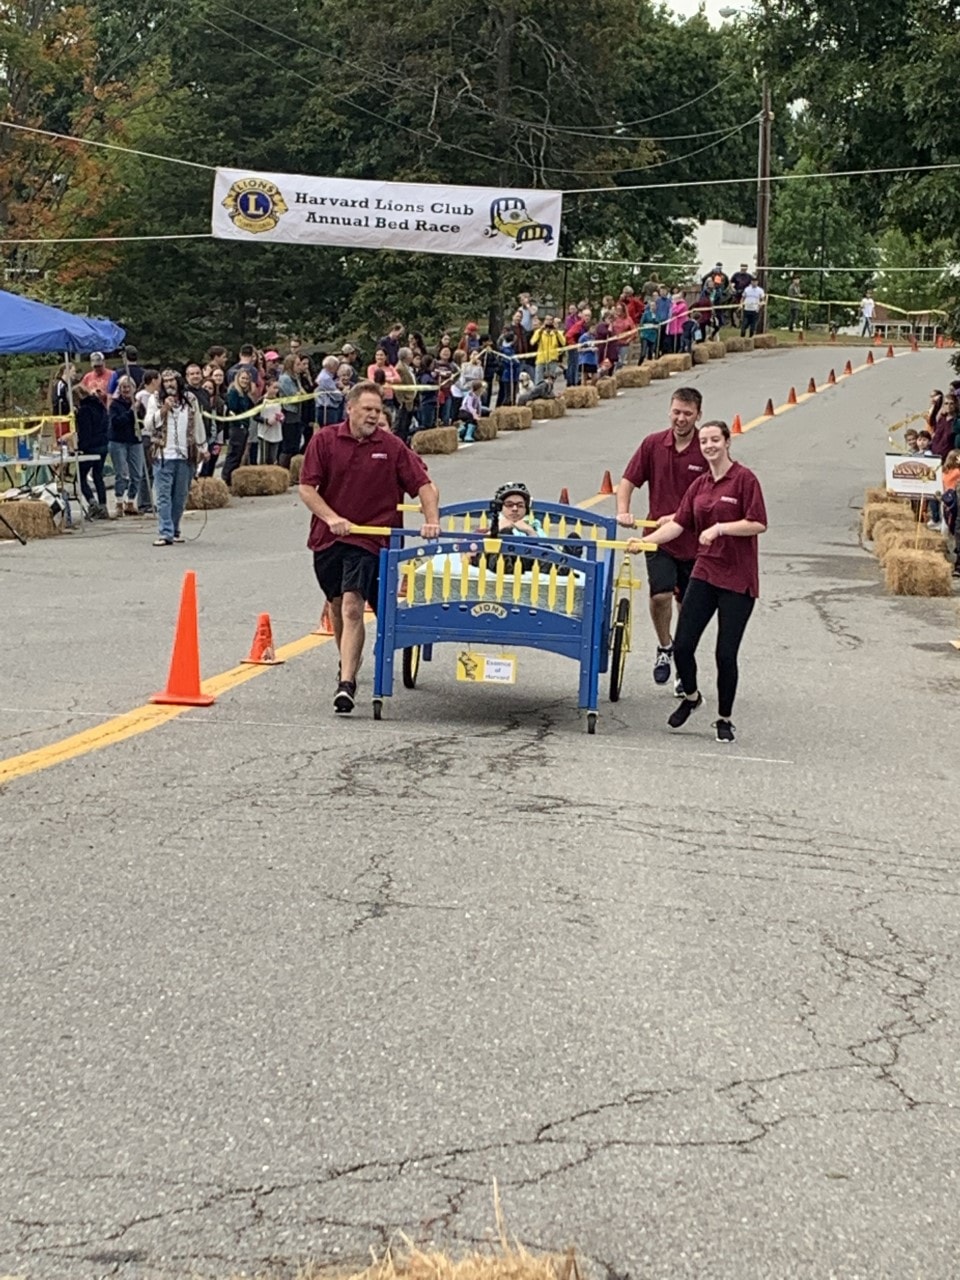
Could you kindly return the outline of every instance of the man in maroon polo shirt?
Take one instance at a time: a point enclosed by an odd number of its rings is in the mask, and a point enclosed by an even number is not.
[[[701,452],[697,435],[697,425],[701,415],[702,395],[695,387],[682,387],[673,392],[670,407],[670,427],[665,431],[647,436],[626,466],[617,491],[617,519],[619,524],[633,528],[636,522],[629,510],[634,490],[646,483],[648,487],[649,518],[663,525],[674,515],[688,487],[707,472],[707,464]],[[689,581],[697,551],[697,537],[693,531],[685,531],[680,537],[646,555],[650,594],[650,614],[657,634],[658,646],[653,673],[656,684],[666,684],[671,676],[673,603],[681,601]],[[683,696],[678,681],[677,696]]]
[[[378,425],[383,406],[382,391],[376,383],[363,381],[351,388],[346,397],[347,421],[314,433],[307,446],[300,476],[299,495],[312,514],[308,546],[314,553],[314,570],[319,584],[330,604],[334,631],[340,656],[340,669],[333,709],[342,715],[354,710],[356,679],[365,637],[364,606],[377,607],[380,548],[389,545],[389,538],[350,533],[352,525],[401,527],[403,520],[397,506],[405,494],[419,497],[424,515],[422,537],[429,538],[440,535],[438,492],[420,458],[395,436]]]

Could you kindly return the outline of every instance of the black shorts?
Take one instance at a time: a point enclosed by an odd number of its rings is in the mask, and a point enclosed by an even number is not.
[[[648,573],[650,596],[672,593],[681,601],[689,582],[694,564],[694,560],[678,560],[660,547],[655,551],[645,553]]]
[[[321,589],[330,601],[340,597],[346,592],[355,592],[361,594],[368,605],[375,611],[378,603],[379,561],[378,555],[364,548],[348,543],[338,541],[323,550],[314,552],[314,572]]]

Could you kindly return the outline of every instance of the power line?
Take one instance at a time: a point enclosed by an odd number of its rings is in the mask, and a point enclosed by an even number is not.
[[[0,119],[0,127],[43,136],[63,141],[97,147],[200,169],[215,172],[216,166],[158,154],[106,142],[84,138],[16,123]]]
[[[517,116],[502,114],[484,106],[473,106],[471,110],[495,120],[515,124],[536,133],[555,133],[614,142],[644,141],[649,142],[692,140],[723,133],[726,127],[698,134],[651,137],[646,135],[622,136],[620,131],[670,116],[687,109],[714,93],[738,73],[732,70],[716,85],[688,101],[657,115],[637,120],[596,126],[596,133],[586,126],[547,125],[539,121],[529,121]],[[285,31],[270,25],[221,1],[218,8],[320,57],[351,67],[366,75],[370,68],[341,55],[331,55]],[[412,84],[406,78],[396,76],[394,67],[379,61],[374,63],[382,76],[411,93],[434,102],[435,93]],[[608,137],[600,130],[614,130]],[[347,95],[343,95],[344,100],[351,101]]]
[[[960,161],[925,165],[887,167],[842,171],[827,171],[812,173],[798,173],[771,175],[766,181],[777,182],[925,172],[943,171],[960,169]],[[626,191],[659,190],[757,183],[757,174],[745,177],[709,179],[645,184],[637,184],[564,190],[561,195],[568,196]]]

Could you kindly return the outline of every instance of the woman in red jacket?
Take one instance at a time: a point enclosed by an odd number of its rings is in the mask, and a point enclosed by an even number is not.
[[[704,423],[699,431],[700,449],[710,469],[689,486],[676,512],[659,528],[645,536],[645,542],[663,545],[691,529],[699,535],[697,556],[681,606],[673,648],[684,697],[667,721],[671,728],[680,728],[703,701],[697,682],[696,648],[714,613],[719,614],[716,652],[718,697],[717,742],[733,743],[735,732],[731,719],[738,681],[738,651],[759,592],[758,536],[767,530],[767,515],[758,477],[730,457],[730,428],[722,421]],[[640,550],[640,541],[632,539],[627,548],[632,553]]]

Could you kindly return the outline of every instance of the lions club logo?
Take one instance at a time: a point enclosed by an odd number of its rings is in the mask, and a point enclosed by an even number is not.
[[[244,231],[254,234],[270,231],[276,226],[281,216],[289,210],[277,185],[259,178],[249,178],[235,181],[222,202],[235,226]]]

